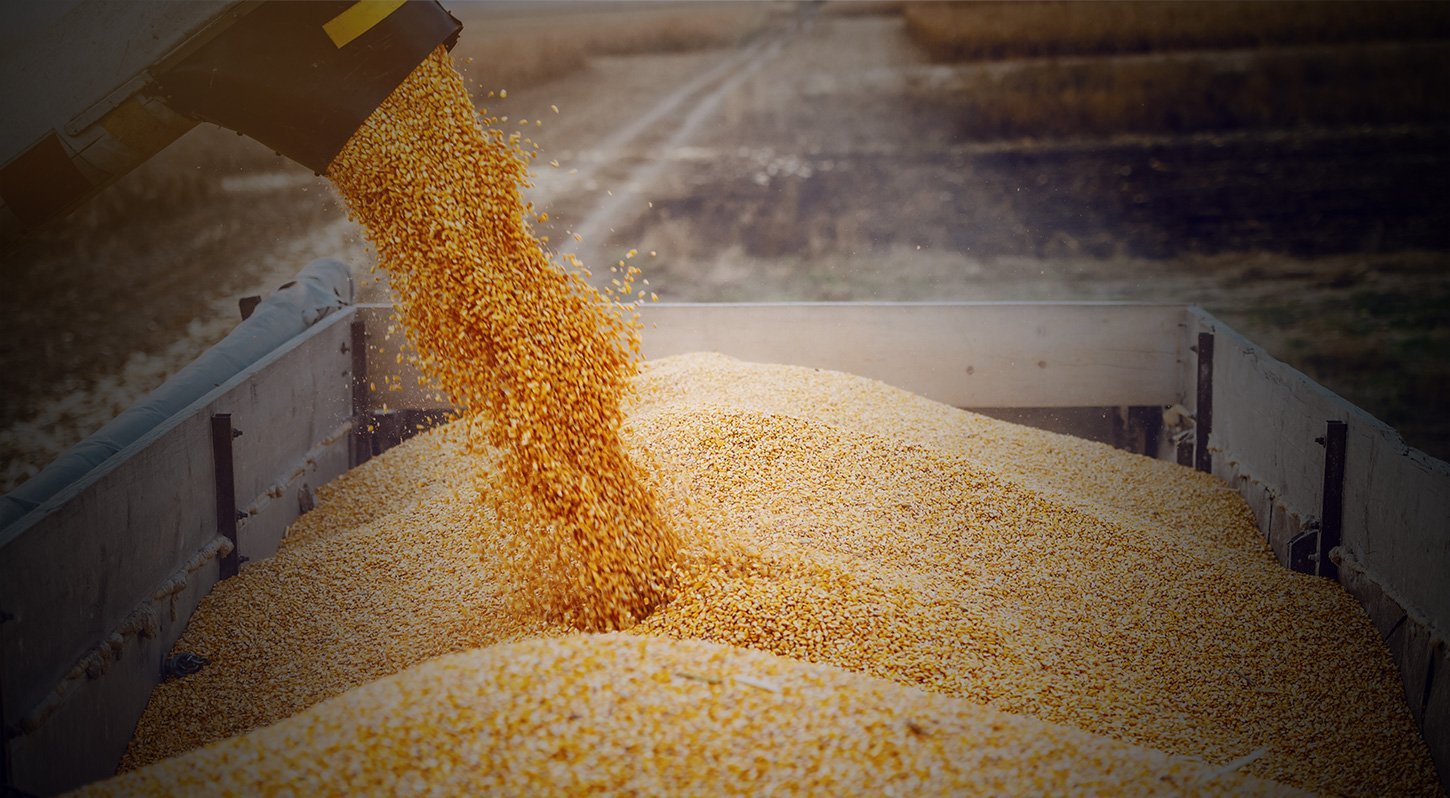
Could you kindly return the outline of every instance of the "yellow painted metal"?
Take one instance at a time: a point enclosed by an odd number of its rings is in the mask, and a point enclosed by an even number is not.
[[[323,25],[324,30],[338,49],[342,48],[376,25],[404,4],[405,0],[360,0]]]

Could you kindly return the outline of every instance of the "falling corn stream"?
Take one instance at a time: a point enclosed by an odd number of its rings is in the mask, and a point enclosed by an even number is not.
[[[553,262],[528,225],[526,144],[480,120],[445,50],[437,51],[373,114],[328,172],[376,246],[418,361],[462,411],[459,420],[416,437],[336,480],[292,527],[276,555],[215,586],[176,646],[212,661],[202,672],[158,686],[132,740],[121,777],[87,788],[88,795],[509,793],[758,794],[1440,794],[1389,655],[1363,612],[1339,586],[1279,567],[1238,495],[1207,475],[1092,443],[969,414],[858,376],[695,354],[638,365],[639,325],[631,309]]]
[[[639,469],[620,447],[621,403],[638,356],[639,334],[632,311],[612,298],[628,292],[632,271],[619,284],[623,290],[606,295],[553,262],[528,224],[531,207],[521,200],[531,153],[516,134],[509,137],[479,121],[462,79],[441,47],[410,75],[352,137],[328,170],[354,217],[364,225],[390,280],[403,325],[425,371],[463,411],[474,451],[498,450],[500,490],[486,491],[501,524],[519,537],[515,571],[535,607],[583,630],[617,629],[647,615],[665,595],[662,579],[674,557],[676,541]]]

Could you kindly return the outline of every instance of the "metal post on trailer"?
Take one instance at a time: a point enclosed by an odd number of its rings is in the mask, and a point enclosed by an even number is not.
[[[1163,428],[1163,412],[1161,406],[1151,405],[1131,405],[1115,408],[1111,414],[1113,444],[1118,448],[1155,458],[1158,457]]]
[[[9,726],[4,723],[5,716],[3,696],[3,678],[0,678],[0,795],[8,795],[15,791],[14,784],[13,767],[10,748],[11,735]],[[10,621],[13,616],[4,610],[0,610],[0,624]],[[0,674],[3,674],[3,648],[0,648]]]
[[[1342,541],[1345,461],[1347,438],[1347,422],[1328,420],[1325,434],[1314,439],[1325,451],[1321,497],[1321,511],[1318,518],[1310,519],[1303,532],[1289,542],[1289,566],[1291,570],[1338,580],[1339,570],[1329,555]]]
[[[1213,412],[1213,380],[1214,334],[1210,332],[1200,332],[1197,338],[1197,383],[1195,417],[1196,440],[1194,466],[1197,470],[1212,473],[1212,457],[1209,447],[1209,440],[1212,428]]]
[[[372,419],[368,410],[368,397],[369,391],[367,357],[367,331],[365,322],[360,318],[355,318],[350,324],[350,343],[352,374],[352,402],[351,406],[353,425],[350,468],[368,461],[373,453]]]
[[[1316,440],[1325,448],[1324,470],[1320,525],[1317,550],[1317,574],[1332,579],[1338,580],[1338,566],[1330,559],[1330,552],[1342,541],[1344,484],[1347,441],[1347,422],[1330,420],[1326,424],[1326,435]]]
[[[238,515],[236,505],[232,440],[241,436],[241,432],[233,428],[230,413],[218,413],[211,416],[211,425],[216,494],[216,522],[218,534],[224,535],[232,544],[232,551],[220,560],[220,579],[226,579],[238,573],[240,555],[237,528]]]

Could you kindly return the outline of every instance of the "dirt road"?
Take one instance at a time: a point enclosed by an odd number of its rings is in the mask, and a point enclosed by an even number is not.
[[[541,168],[540,193],[556,241],[582,230],[587,263],[610,263],[631,248],[660,254],[645,263],[661,298],[679,301],[901,299],[1159,300],[1202,304],[1283,358],[1402,430],[1412,445],[1450,457],[1450,427],[1439,420],[1450,398],[1450,280],[1446,269],[1450,235],[1450,158],[1445,129],[1418,127],[1308,129],[1046,140],[977,141],[964,132],[971,98],[954,89],[973,71],[1010,69],[1012,65],[931,65],[894,16],[799,15],[781,22],[744,51],[641,66],[659,57],[597,60],[587,74],[509,97],[513,115],[547,120],[537,136],[560,169]],[[623,105],[636,112],[634,135],[606,138],[554,123],[547,106],[558,101],[566,119],[599,112],[588,100],[656,71],[698,74],[700,86],[677,96],[647,87]]]
[[[1450,453],[1450,430],[1417,422],[1433,402],[1446,402],[1450,370],[1436,354],[1450,345],[1445,316],[1450,207],[1443,133],[1412,129],[1043,142],[969,140],[962,132],[963,97],[953,95],[953,72],[980,67],[931,65],[895,16],[825,14],[781,6],[764,29],[733,48],[597,57],[569,76],[489,100],[490,76],[472,73],[480,103],[541,144],[532,199],[552,217],[541,229],[559,251],[575,251],[591,266],[608,265],[636,248],[652,288],[665,300],[888,299],[1152,299],[1201,303],[1407,433],[1412,443],[1444,456]],[[0,256],[8,285],[0,301],[0,355],[6,380],[0,407],[0,488],[7,488],[179,368],[236,323],[235,299],[280,285],[314,256],[342,256],[364,278],[372,258],[325,181],[229,132],[200,127],[43,237]],[[488,7],[463,6],[465,33],[454,54],[462,63],[470,54],[469,28],[489,24]],[[1397,372],[1415,374],[1420,388],[1385,387]],[[1345,326],[1365,319],[1366,302],[1374,306],[1369,330]],[[380,286],[366,284],[362,297],[381,298]]]

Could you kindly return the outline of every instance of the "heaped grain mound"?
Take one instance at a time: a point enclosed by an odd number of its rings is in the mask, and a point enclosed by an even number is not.
[[[714,642],[831,666],[1178,756],[1190,756],[1296,787],[1344,795],[1436,795],[1436,777],[1387,651],[1361,608],[1339,585],[1278,566],[1238,494],[1206,474],[1096,444],[966,413],[861,377],[805,368],[750,364],[715,355],[690,355],[649,364],[638,374],[621,437],[632,456],[649,459],[661,510],[683,535],[670,598],[628,633]],[[318,508],[297,521],[276,557],[250,564],[206,598],[177,646],[212,660],[200,673],[159,685],[133,742],[131,764],[141,764],[281,719],[322,700],[445,652],[568,631],[508,613],[507,543],[473,496],[468,472],[489,473],[493,460],[465,451],[466,430],[455,424],[413,439],[328,485]],[[566,675],[540,668],[538,690],[573,689]],[[661,721],[659,746],[683,730]],[[761,722],[792,720],[785,709]]]
[[[634,464],[620,447],[621,404],[638,354],[638,327],[627,310],[552,262],[528,224],[529,206],[521,198],[530,158],[519,139],[484,127],[446,50],[440,47],[386,99],[341,151],[327,172],[378,250],[380,265],[388,271],[403,325],[424,369],[466,413],[475,452],[491,446],[501,452],[499,473],[487,492],[502,527],[520,540],[516,571],[531,587],[524,593],[552,617],[585,631],[624,627],[645,616],[664,596],[663,578],[677,544]]]
[[[236,794],[363,795],[548,795],[569,794],[686,795],[1294,795],[1299,791],[1188,757],[1172,756],[1062,726],[838,669],[700,641],[672,641],[614,634],[512,643],[441,658],[351,691],[285,721],[93,787],[89,795],[190,795],[224,788]]]

